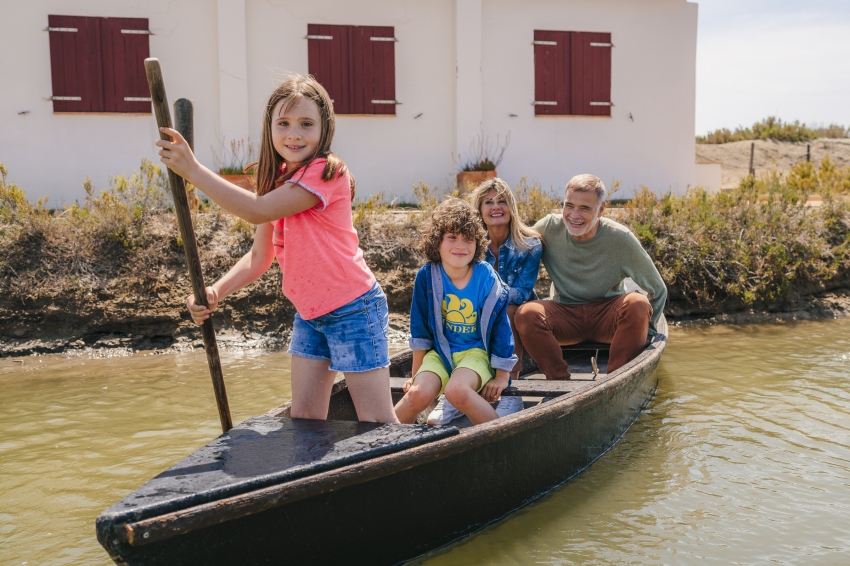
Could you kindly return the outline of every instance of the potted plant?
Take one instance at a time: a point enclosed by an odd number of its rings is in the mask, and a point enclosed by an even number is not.
[[[498,134],[494,143],[481,132],[471,141],[469,156],[463,163],[457,176],[457,189],[459,194],[464,194],[470,191],[476,186],[483,181],[497,176],[496,169],[501,162],[510,140],[510,132],[506,137],[504,142],[502,143]]]
[[[217,154],[215,155],[218,172],[221,177],[236,185],[249,190],[253,190],[251,179],[255,170],[254,166],[247,170],[247,166],[252,165],[255,161],[254,157],[255,153],[252,145],[249,140],[231,140],[229,150],[223,150],[221,158]],[[222,142],[222,149],[224,145]]]

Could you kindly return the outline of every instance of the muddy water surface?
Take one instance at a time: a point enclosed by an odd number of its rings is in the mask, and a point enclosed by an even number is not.
[[[421,566],[616,563],[671,564],[735,563],[846,564],[850,548],[850,320],[777,325],[674,329],[659,370],[659,391],[646,412],[615,447],[581,476],[478,534],[416,561]],[[98,513],[220,432],[203,353],[103,358],[34,357],[0,360],[0,564],[112,564],[94,537],[94,520]],[[289,398],[288,358],[283,352],[225,354],[223,362],[234,423],[265,411]]]

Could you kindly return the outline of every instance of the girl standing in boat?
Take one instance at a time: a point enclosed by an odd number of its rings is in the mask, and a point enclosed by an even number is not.
[[[411,331],[410,347],[413,351],[412,378],[404,384],[405,395],[395,407],[400,422],[411,423],[441,392],[476,425],[499,417],[490,404],[497,400],[509,381],[509,373],[516,362],[513,340],[507,314],[509,291],[489,264],[481,260],[485,253],[486,235],[477,212],[464,200],[453,198],[445,201],[436,208],[424,232],[420,246],[429,261],[418,272],[415,281],[410,325]]]
[[[470,199],[473,206],[479,213],[490,241],[486,249],[484,260],[490,264],[508,286],[509,296],[507,311],[511,325],[515,347],[514,352],[518,359],[511,373],[511,379],[517,379],[522,367],[523,347],[514,325],[514,315],[518,307],[527,301],[537,299],[534,287],[538,277],[542,251],[542,246],[539,234],[523,222],[519,215],[515,198],[509,185],[500,178],[493,178],[480,183],[471,194]],[[460,415],[458,410],[442,396],[437,406],[428,417],[430,423],[447,424]],[[522,410],[522,401],[519,396],[502,397],[496,410],[502,416]]]
[[[195,304],[191,294],[186,301],[194,322],[201,325],[224,297],[259,279],[277,258],[282,272],[282,290],[297,310],[290,344],[292,385],[292,417],[326,420],[332,386],[337,370],[344,373],[360,421],[398,422],[393,411],[389,382],[388,317],[386,297],[363,258],[350,213],[354,183],[344,162],[330,151],[335,125],[332,103],[325,89],[314,78],[292,75],[273,92],[266,104],[256,182],[256,194],[232,185],[199,163],[180,134],[173,129],[161,128],[173,141],[158,141],[162,162],[195,186],[225,210],[257,226],[251,251],[239,260],[232,269],[206,290],[210,308]]]

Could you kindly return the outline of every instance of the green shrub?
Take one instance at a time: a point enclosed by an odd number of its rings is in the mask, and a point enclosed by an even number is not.
[[[548,191],[544,191],[540,182],[535,178],[530,186],[526,176],[522,176],[514,190],[514,194],[519,214],[523,221],[527,224],[533,226],[537,221],[555,210],[563,206],[559,195],[556,194],[551,187]]]
[[[721,144],[735,141],[772,139],[778,141],[786,141],[795,142],[811,140],[820,136],[819,131],[809,128],[797,121],[783,123],[780,119],[771,116],[755,123],[752,127],[746,128],[739,126],[733,132],[726,128],[722,128],[709,133],[704,136],[696,136],[697,143],[706,144]],[[841,128],[834,125],[829,128]]]
[[[159,257],[148,248],[151,238],[149,230],[152,221],[160,219],[171,204],[166,178],[159,166],[143,158],[140,170],[130,176],[120,175],[111,178],[109,188],[97,194],[89,178],[83,184],[86,196],[83,204],[74,203],[59,211],[46,208],[46,198],[31,204],[22,189],[7,181],[5,168],[0,169],[0,246],[7,251],[0,260],[0,271],[14,274],[12,281],[5,281],[9,291],[20,296],[29,296],[38,291],[55,291],[70,283],[91,287],[103,278],[127,268],[142,271],[146,268],[154,269]]]
[[[801,163],[784,179],[776,172],[758,179],[746,178],[733,192],[710,195],[702,189],[694,189],[682,196],[668,194],[660,198],[645,187],[625,206],[623,221],[633,230],[655,262],[668,286],[677,290],[680,299],[703,307],[723,302],[744,305],[776,303],[787,298],[791,290],[821,281],[828,281],[850,269],[850,205],[845,195],[850,192],[850,168],[837,169],[827,158],[818,170],[810,163]],[[815,192],[823,196],[823,205],[818,207],[806,206],[807,196]]]
[[[376,216],[385,214],[389,211],[389,206],[386,202],[385,197],[385,193],[382,191],[364,200],[358,199],[354,204],[352,214],[353,224],[359,236],[362,241],[368,241],[371,235],[371,227],[375,220]]]

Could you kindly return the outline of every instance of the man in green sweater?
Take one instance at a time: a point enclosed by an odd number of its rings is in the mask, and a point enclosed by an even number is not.
[[[611,373],[626,364],[641,352],[648,337],[655,334],[655,326],[663,311],[667,295],[666,287],[652,260],[629,229],[603,216],[607,189],[598,177],[586,174],[574,177],[567,183],[563,215],[551,214],[538,221],[534,227],[540,233],[543,244],[542,261],[552,279],[554,291],[553,300],[530,301],[520,306],[516,312],[514,321],[525,348],[548,379],[570,379],[568,364],[563,360],[560,346],[592,341],[611,343],[607,372]],[[649,297],[637,292],[627,293],[623,281],[629,276]]]

